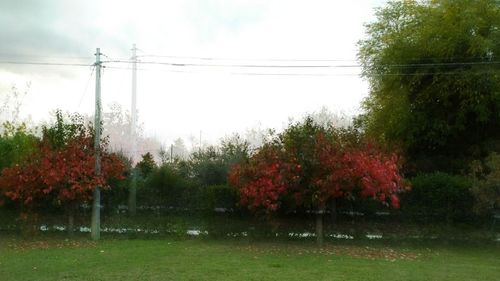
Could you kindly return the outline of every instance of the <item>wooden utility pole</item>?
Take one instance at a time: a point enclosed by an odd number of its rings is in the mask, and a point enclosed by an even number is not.
[[[97,47],[95,57],[96,55],[96,60],[95,64],[96,70],[96,77],[95,100],[95,112],[94,131],[95,129],[94,138],[95,167],[95,172],[96,176],[101,176],[101,153],[100,149],[101,127],[101,73],[100,48]],[[92,207],[91,230],[91,238],[94,240],[100,240],[100,207],[101,209],[100,200],[100,187],[96,186],[94,190],[93,202]]]

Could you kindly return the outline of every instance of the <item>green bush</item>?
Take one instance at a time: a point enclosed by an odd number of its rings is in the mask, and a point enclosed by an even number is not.
[[[182,209],[186,208],[193,209],[200,209],[202,204],[201,189],[192,179],[181,176],[177,170],[169,165],[165,164],[153,170],[145,180],[142,186],[139,186],[137,192],[139,205],[148,205],[150,206],[157,205]]]
[[[416,176],[411,179],[412,189],[411,191],[402,195],[401,205],[403,213],[407,215],[414,216],[418,219],[429,220],[451,223],[452,222],[469,220],[473,215],[472,209],[473,203],[473,197],[470,190],[472,185],[472,181],[466,177],[439,172],[422,174]]]
[[[216,208],[234,209],[239,201],[237,190],[235,188],[228,185],[211,185],[204,188],[203,196],[204,206],[208,209],[212,210]]]
[[[18,164],[33,153],[39,140],[34,134],[34,133],[27,129],[26,125],[15,126],[10,123],[5,123],[0,126],[0,171],[4,168],[17,164]]]
[[[103,211],[108,213],[116,210],[119,205],[126,205],[128,200],[129,192],[132,180],[131,176],[132,166],[131,160],[121,152],[115,153],[121,160],[125,165],[125,171],[124,173],[125,179],[118,179],[114,178],[109,180],[108,183],[111,189],[102,190],[101,197],[101,204],[105,206]],[[137,183],[138,186],[144,186],[144,179],[139,176]]]
[[[178,207],[183,199],[182,191],[183,179],[178,176],[172,168],[167,165],[163,165],[150,173],[150,174],[146,179],[143,186],[137,191],[139,204],[152,205],[164,205]]]
[[[485,160],[484,166],[478,162],[474,163],[474,185],[471,191],[472,191],[475,200],[474,205],[474,211],[478,214],[491,214],[495,212],[495,210],[500,210],[500,154],[496,153],[491,153]]]

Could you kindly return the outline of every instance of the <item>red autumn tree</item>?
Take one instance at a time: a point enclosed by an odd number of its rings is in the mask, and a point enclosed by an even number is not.
[[[331,128],[324,128],[317,125],[308,117],[304,122],[291,125],[271,144],[267,144],[250,158],[247,162],[234,166],[229,177],[229,182],[240,190],[240,204],[254,211],[274,212],[287,202],[292,202],[296,206],[317,210],[316,233],[319,245],[323,243],[323,216],[326,204],[338,198],[372,198],[398,209],[399,205],[398,193],[406,188],[398,168],[398,157],[394,154],[388,154],[372,145],[367,145],[362,142],[351,133]]]
[[[375,146],[370,144],[359,144],[354,147],[343,148],[327,140],[323,134],[316,135],[316,146],[315,151],[320,167],[313,175],[312,184],[319,193],[318,197],[319,205],[326,203],[329,199],[342,197],[353,198],[371,198],[379,201],[388,206],[399,208],[399,202],[398,193],[407,188],[399,172],[398,163],[399,157],[394,153],[389,154],[383,152]]]
[[[89,126],[85,126],[80,116],[71,116],[71,123],[67,123],[63,118],[61,112],[56,112],[57,122],[51,127],[45,127],[42,139],[36,150],[30,158],[21,164],[4,169],[0,181],[1,190],[4,196],[13,201],[19,201],[26,207],[34,207],[38,204],[45,202],[63,206],[66,210],[69,218],[68,231],[72,232],[74,212],[78,205],[90,201],[95,187],[109,188],[107,181],[112,178],[122,178],[125,166],[117,155],[105,152],[105,143],[101,148],[102,162],[100,175],[95,175],[95,162],[93,142],[93,129]]]
[[[240,192],[240,204],[247,207],[253,211],[265,210],[266,211],[276,211],[281,203],[283,195],[287,194],[292,186],[298,183],[301,168],[299,164],[287,158],[287,154],[274,144],[266,144],[245,163],[236,164],[231,170],[229,174],[229,182],[234,186],[238,187]]]

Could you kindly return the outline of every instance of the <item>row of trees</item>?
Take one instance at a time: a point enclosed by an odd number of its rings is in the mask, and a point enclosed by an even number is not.
[[[146,154],[134,168],[139,175],[138,199],[147,204],[196,205],[192,199],[223,194],[230,200],[238,199],[237,205],[260,214],[312,210],[317,213],[317,237],[321,243],[323,215],[327,209],[334,214],[339,201],[379,202],[387,206],[398,208],[402,200],[402,209],[431,214],[440,213],[450,222],[473,209],[486,214],[499,207],[500,135],[500,78],[497,67],[500,50],[500,5],[497,0],[430,0],[426,1],[391,1],[377,12],[377,20],[367,25],[367,37],[360,42],[359,58],[363,67],[363,74],[370,84],[370,94],[363,104],[365,112],[356,118],[354,127],[341,127],[309,118],[290,124],[283,132],[265,137],[259,146],[250,148],[249,143],[239,138],[226,139],[219,146],[201,147],[186,159],[162,157],[163,162],[158,165],[151,154]],[[1,194],[4,200],[20,202],[25,205],[43,202],[62,205],[71,213],[72,206],[88,200],[94,186],[121,180],[129,162],[103,147],[104,173],[99,177],[93,174],[92,127],[84,124],[83,119],[74,115],[67,123],[59,112],[55,124],[43,128],[41,138],[29,133],[21,126],[6,125],[0,143],[2,175],[0,179]],[[109,194],[121,198],[117,189]],[[235,201],[228,206],[237,207]],[[122,191],[127,193],[126,183]]]
[[[401,199],[403,203],[403,210],[411,213],[429,215],[438,214],[450,223],[459,218],[456,213],[459,209],[461,215],[468,215],[472,207],[474,193],[478,199],[477,209],[489,210],[498,203],[498,196],[484,196],[484,191],[493,192],[497,182],[498,156],[490,157],[486,171],[479,162],[476,172],[477,183],[472,190],[472,182],[465,177],[449,176],[444,173],[421,174],[406,181],[402,178],[402,157],[371,141],[356,129],[320,125],[310,117],[301,121],[292,123],[281,133],[269,136],[260,148],[251,151],[248,142],[236,136],[224,140],[217,146],[210,146],[196,151],[187,159],[169,159],[158,164],[150,153],[144,154],[141,161],[135,165],[139,179],[138,197],[140,205],[173,207],[183,209],[239,208],[267,216],[277,213],[288,214],[312,211],[317,214],[317,236],[321,243],[323,218],[324,212],[329,211],[334,217],[338,207],[347,201],[367,206],[379,201],[380,206],[399,208]],[[89,202],[94,186],[113,187],[104,194],[103,201],[106,207],[113,208],[126,202],[130,180],[123,176],[130,174],[131,164],[125,157],[107,152],[103,145],[103,176],[97,177],[93,174],[95,161],[92,147],[93,131],[91,126],[85,125],[82,118],[76,115],[65,118],[58,112],[55,123],[44,127],[40,138],[25,131],[24,127],[6,130],[0,144],[8,143],[24,149],[16,150],[9,166],[3,169],[0,181],[4,201],[9,205],[18,202],[24,212],[35,212],[38,208],[54,207],[66,212],[69,218],[68,229],[72,229],[74,211],[83,203]],[[412,192],[404,192],[409,190],[410,181],[414,187]],[[1,150],[7,153],[9,145]]]
[[[251,150],[248,142],[236,136],[222,140],[220,145],[206,147],[192,153],[188,159],[171,159],[158,165],[150,153],[144,154],[141,161],[135,166],[138,182],[137,196],[139,205],[195,209],[244,209],[267,216],[277,212],[286,213],[312,211],[317,213],[317,238],[322,242],[323,216],[328,206],[329,212],[336,213],[336,206],[339,199],[354,201],[376,201],[388,206],[399,208],[399,194],[409,189],[409,185],[404,181],[399,171],[401,160],[399,155],[389,152],[369,141],[352,128],[336,128],[331,125],[320,124],[308,116],[303,120],[290,124],[282,133],[269,135],[261,147]],[[122,192],[122,197],[116,203],[123,203],[125,199]]]

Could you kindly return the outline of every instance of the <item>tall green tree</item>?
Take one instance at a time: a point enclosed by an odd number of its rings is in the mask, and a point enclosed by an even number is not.
[[[367,133],[389,143],[402,146],[419,170],[458,170],[466,166],[468,159],[482,157],[492,148],[491,143],[499,139],[500,131],[500,0],[428,0],[424,1],[392,1],[376,12],[376,20],[366,26],[367,38],[359,42],[360,47],[358,56],[363,68],[363,75],[370,83],[370,95],[364,102],[365,113],[357,120]]]
[[[39,139],[23,124],[17,126],[11,123],[7,122],[2,125],[2,134],[0,134],[0,172],[4,168],[17,164],[26,159],[34,150],[39,141]]]
[[[231,166],[248,158],[249,154],[249,143],[238,135],[234,135],[223,139],[222,138],[220,145],[214,146],[209,146],[194,152],[189,160],[190,172],[191,175],[196,182],[202,186],[219,185],[227,184],[227,178]]]
[[[140,173],[141,177],[145,178],[154,171],[157,167],[156,163],[154,160],[153,156],[150,152],[146,152],[148,153],[142,155],[142,157],[141,161],[136,164],[136,169],[138,169]]]

